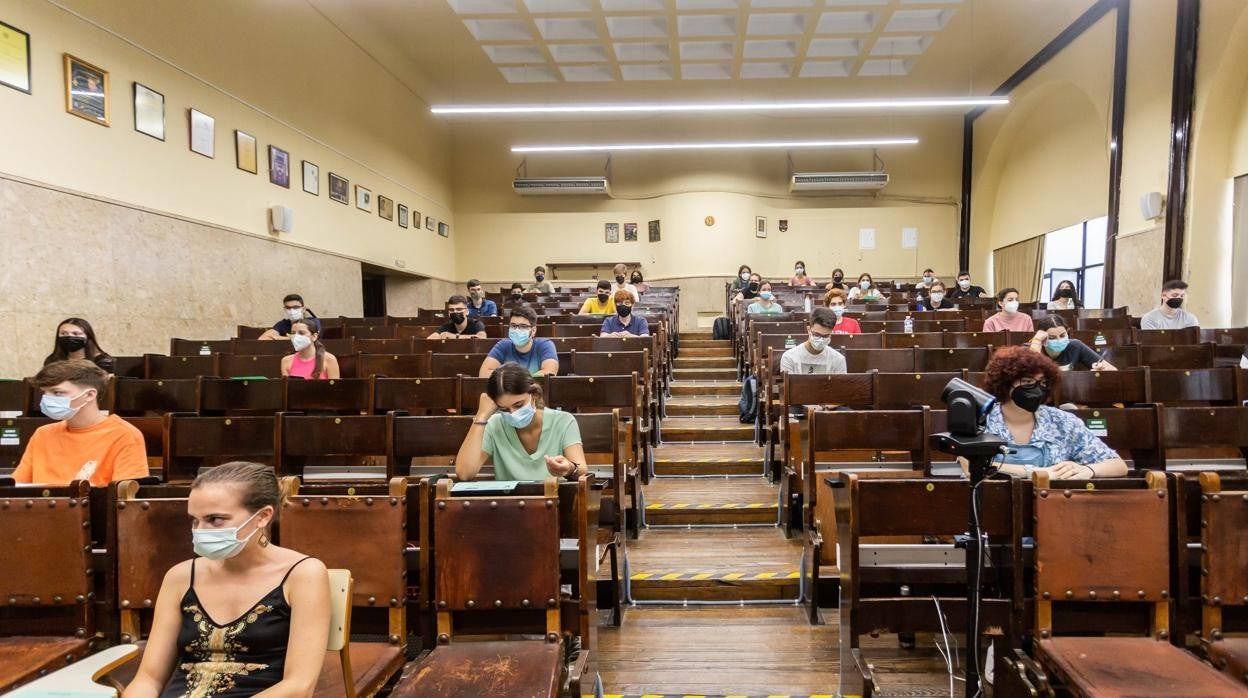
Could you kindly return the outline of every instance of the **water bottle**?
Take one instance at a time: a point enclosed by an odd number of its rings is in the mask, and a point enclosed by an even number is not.
[[[904,325],[903,332],[906,334],[912,334],[914,330],[914,325],[912,317],[909,315],[907,315],[904,320]]]
[[[804,312],[808,314],[812,311],[812,302],[811,295],[807,293],[804,298]]]

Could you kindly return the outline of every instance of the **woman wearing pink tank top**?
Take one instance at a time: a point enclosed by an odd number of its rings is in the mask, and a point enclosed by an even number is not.
[[[306,379],[336,379],[340,377],[339,365],[335,356],[327,352],[319,340],[320,323],[314,318],[305,318],[291,324],[290,339],[295,350],[294,354],[283,357],[280,371],[284,377],[294,377]]]

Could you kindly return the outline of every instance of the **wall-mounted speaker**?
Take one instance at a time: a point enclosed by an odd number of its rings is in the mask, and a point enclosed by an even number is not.
[[[290,233],[293,229],[293,210],[289,207],[280,205],[276,205],[269,208],[270,230],[275,233]]]
[[[1139,204],[1142,217],[1147,220],[1153,220],[1158,218],[1162,215],[1164,199],[1162,194],[1156,191],[1148,192],[1141,196]]]

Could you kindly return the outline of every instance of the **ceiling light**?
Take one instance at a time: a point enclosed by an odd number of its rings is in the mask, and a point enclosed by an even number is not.
[[[1010,103],[1007,96],[984,97],[959,97],[802,101],[703,103],[604,104],[471,105],[448,105],[431,107],[431,113],[449,115],[512,115],[535,114],[596,114],[767,111],[811,111],[912,110],[948,108],[1000,106]]]
[[[774,141],[714,142],[654,143],[632,143],[592,145],[550,145],[512,146],[511,153],[561,153],[594,152],[692,150],[749,149],[799,149],[879,147],[901,145],[915,145],[919,142],[917,138],[907,137],[901,138],[850,139],[846,140]]]

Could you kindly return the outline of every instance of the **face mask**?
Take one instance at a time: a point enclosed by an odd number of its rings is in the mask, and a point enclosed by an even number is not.
[[[1166,299],[1166,305],[1173,309],[1177,309],[1181,307],[1185,299],[1178,297]]]
[[[297,335],[291,335],[291,342],[296,352],[300,352],[312,345],[312,340],[307,336],[295,334]]]
[[[72,407],[71,403],[86,394],[86,390],[73,397],[44,394],[40,402],[40,411],[49,418],[58,421],[64,421],[73,418],[82,407]]]
[[[839,283],[843,280],[843,276],[839,274],[835,274],[833,277],[834,282]]]
[[[609,294],[602,293],[604,294],[597,294],[597,298],[600,303],[606,303],[610,297]]]
[[[626,277],[623,275],[617,275],[615,278],[617,284],[623,285]]]
[[[617,312],[620,317],[629,317],[631,313],[632,308],[629,306],[621,305],[616,308]]]
[[[541,282],[545,280],[545,275],[540,273],[535,275],[535,278],[537,282]]]
[[[809,343],[812,349],[813,349],[817,352],[821,352],[827,345],[829,340],[822,337],[818,337],[814,335],[810,335],[809,339]]]
[[[1020,386],[1013,389],[1010,396],[1015,405],[1028,412],[1035,413],[1042,404],[1047,396],[1047,390],[1038,385],[1031,386]]]
[[[750,276],[750,272],[741,272],[740,275],[741,280],[744,281],[748,282]]]
[[[924,283],[931,283],[933,279],[933,277],[929,275],[924,275],[923,278]]]
[[[253,519],[260,512],[256,512],[244,522],[242,526],[231,528],[197,528],[192,530],[193,549],[197,555],[212,560],[222,560],[234,557],[239,554],[259,529],[255,530],[245,538],[240,541],[237,537],[238,531]]]
[[[59,336],[57,339],[58,348],[67,353],[70,353],[84,349],[87,345],[87,341],[85,337],[75,336]]]
[[[763,300],[771,300],[773,297],[773,293],[769,291],[764,291],[759,294],[759,297]]]
[[[749,290],[756,293],[759,290],[760,284],[756,282],[753,282],[748,285]]]
[[[303,315],[303,308],[287,308],[285,312],[288,319],[292,321],[302,319]]]
[[[969,290],[971,283],[969,280],[959,280],[958,283],[959,287],[963,290]]]
[[[869,290],[871,287],[871,281],[864,280],[859,282],[859,286],[861,290]]]
[[[1067,288],[1059,289],[1058,294],[1057,294],[1059,298],[1072,299],[1074,298],[1074,290]]]
[[[531,339],[530,329],[509,328],[509,338],[516,347],[522,347],[527,345]]]
[[[523,295],[522,293],[516,292],[512,292],[511,296],[513,300],[518,300],[522,299]]]
[[[484,298],[484,291],[473,291],[475,292],[470,292],[470,296],[474,299],[479,300]]]
[[[930,300],[932,305],[939,305],[943,301],[944,297],[944,292],[932,292],[930,295]]]
[[[461,311],[450,313],[449,317],[452,322],[458,325],[464,323],[466,318],[466,314]]]
[[[842,316],[845,311],[844,306],[831,306],[831,309],[838,318]]]
[[[1020,305],[1019,301],[1008,301],[1004,303],[1003,307],[1004,311],[1008,314],[1013,314],[1017,313]]]
[[[800,276],[804,275],[805,271],[804,268],[799,266],[795,268],[795,274],[796,276]]]
[[[630,280],[630,282],[634,284],[638,284],[642,283],[642,278],[639,276],[633,276]]]
[[[1070,341],[1068,337],[1066,338],[1046,340],[1045,347],[1052,355],[1058,355],[1068,347]]]
[[[536,413],[536,408],[532,401],[523,407],[513,412],[502,413],[504,418],[509,425],[517,429],[522,429],[527,427],[532,421]]]

